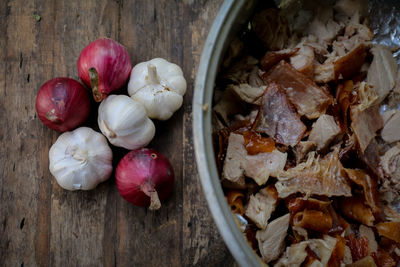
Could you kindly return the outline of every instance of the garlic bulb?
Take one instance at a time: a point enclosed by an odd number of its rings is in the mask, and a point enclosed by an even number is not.
[[[130,150],[146,146],[153,138],[155,133],[155,127],[152,121],[147,116],[146,111],[143,105],[127,96],[123,95],[110,95],[100,104],[98,114],[98,124],[102,133],[106,136],[110,143],[116,146],[123,147]]]
[[[156,58],[149,61],[137,64],[132,70],[130,80],[128,84],[128,92],[131,97],[145,106],[148,116],[153,119],[166,120],[170,118],[176,110],[180,108],[182,104],[187,85],[182,70],[178,65],[171,63],[164,59],[160,58]]]
[[[87,190],[94,189],[99,183],[108,179],[112,172],[112,152],[104,136],[88,127],[81,127],[70,132],[66,132],[59,136],[57,140],[50,149],[49,154],[50,165],[49,168],[51,173],[56,179],[59,185],[63,188],[69,190]]]

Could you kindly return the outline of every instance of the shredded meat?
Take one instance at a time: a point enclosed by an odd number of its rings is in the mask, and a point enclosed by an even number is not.
[[[273,82],[277,83],[284,91],[293,105],[296,107],[298,113],[305,116],[310,119],[317,118],[324,113],[329,105],[332,101],[332,97],[325,91],[319,87],[310,79],[305,75],[299,72],[288,63],[281,61],[280,63],[262,76],[262,77],[267,84]]]
[[[280,86],[275,83],[270,83],[267,88],[262,100],[263,103],[261,113],[262,115],[257,130],[265,133],[274,138],[276,142],[286,145],[295,146],[303,136],[306,130],[306,126],[301,121],[298,114],[296,113],[288,100],[286,95],[280,87]]]
[[[313,194],[317,195],[332,196],[351,196],[351,189],[346,180],[346,175],[344,169],[339,160],[338,154],[337,150],[327,155],[322,159],[315,158],[312,152],[307,161],[307,162],[300,164],[293,168],[281,173],[278,178],[279,181],[275,185],[279,195],[279,197],[284,198],[294,193],[299,192],[309,195]]]
[[[314,62],[315,56],[313,47],[309,45],[303,44],[299,47],[301,49],[294,55],[290,58],[290,63],[295,69],[304,74],[311,79],[313,78],[314,72]]]

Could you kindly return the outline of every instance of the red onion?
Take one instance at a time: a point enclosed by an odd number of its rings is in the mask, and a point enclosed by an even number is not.
[[[155,210],[160,208],[161,206],[160,200],[165,200],[173,192],[174,178],[174,174],[172,166],[166,157],[159,152],[151,149],[141,148],[132,151],[125,155],[119,163],[116,170],[116,185],[122,197],[129,202],[138,206],[149,207],[150,210]]]
[[[36,111],[41,121],[49,128],[59,132],[63,132],[75,129],[78,126],[85,122],[89,115],[90,109],[90,100],[89,95],[84,87],[76,80],[64,77],[59,77],[48,81],[41,86],[37,95],[36,102]]]
[[[79,77],[86,85],[92,88],[93,96],[96,102],[100,102],[104,98],[113,91],[118,89],[125,85],[129,77],[132,68],[130,58],[126,48],[114,40],[107,38],[102,38],[94,41],[83,49],[79,57],[77,65]]]

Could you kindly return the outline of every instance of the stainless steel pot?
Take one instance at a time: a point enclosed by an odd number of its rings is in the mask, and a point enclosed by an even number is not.
[[[212,142],[211,111],[214,87],[219,65],[224,55],[224,52],[231,39],[248,19],[251,14],[256,3],[256,0],[226,0],[221,7],[215,19],[210,31],[204,47],[196,79],[194,96],[193,101],[193,129],[195,149],[197,165],[204,193],[208,202],[209,208],[213,216],[219,230],[225,242],[238,263],[242,266],[262,266],[262,262],[251,249],[236,224],[223,193],[218,174],[214,155]]]
[[[219,178],[213,149],[212,140],[211,111],[214,87],[219,65],[223,58],[226,49],[232,39],[248,20],[258,0],[225,0],[212,26],[204,47],[196,79],[193,103],[193,129],[196,159],[199,173],[204,193],[208,202],[209,208],[221,234],[232,254],[241,266],[258,266],[265,265],[251,249],[236,224],[223,193]],[[400,2],[396,0],[370,0],[369,13],[370,25],[375,34],[374,41],[390,46],[400,46]],[[400,53],[396,53],[396,57],[400,63]]]

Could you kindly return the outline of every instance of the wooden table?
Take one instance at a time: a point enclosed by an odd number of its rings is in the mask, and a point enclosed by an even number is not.
[[[234,264],[233,259],[219,234],[208,210],[196,171],[191,124],[191,106],[195,76],[205,39],[222,0],[139,0],[135,1],[121,0],[60,1],[44,0],[2,0],[0,4],[0,241],[0,266],[217,266]],[[121,198],[116,188],[114,177],[94,190],[86,192],[72,192],[61,189],[48,170],[48,151],[59,135],[43,125],[37,117],[35,110],[35,99],[37,91],[44,82],[57,76],[66,76],[78,79],[76,63],[81,50],[93,40],[105,36],[115,39],[127,47],[134,64],[156,57],[163,57],[182,66],[188,85],[183,107],[169,121],[156,123],[157,133],[150,146],[167,155],[175,169],[176,177],[175,191],[170,200],[158,212],[151,212],[144,208],[135,207]],[[116,161],[127,151],[119,150]],[[96,128],[95,117],[88,124]]]

